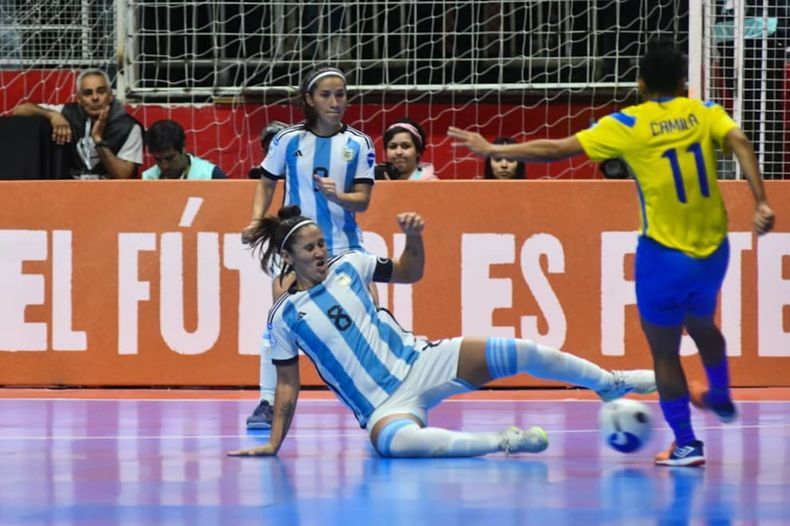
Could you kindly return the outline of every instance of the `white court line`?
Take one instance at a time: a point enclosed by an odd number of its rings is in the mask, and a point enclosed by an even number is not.
[[[223,439],[255,439],[267,437],[267,433],[252,434],[248,432],[243,434],[211,435],[146,435],[94,436],[0,436],[0,442],[25,441],[81,441],[104,440],[200,440]],[[790,422],[771,424],[757,424],[739,425],[735,424],[702,426],[695,426],[695,430],[731,430],[756,429],[790,428]],[[359,437],[367,440],[367,432],[361,429],[359,432],[330,434],[325,432],[317,433],[300,433],[288,434],[289,438],[315,438],[319,439],[334,438],[350,438]],[[597,433],[601,431],[597,428],[575,429],[557,429],[549,428],[547,432],[551,435],[564,434],[576,434]],[[652,430],[657,431],[667,430],[667,427],[653,427]]]

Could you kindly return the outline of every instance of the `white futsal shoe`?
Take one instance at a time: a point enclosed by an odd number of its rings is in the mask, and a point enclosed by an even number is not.
[[[649,394],[655,392],[657,388],[656,385],[655,374],[653,370],[630,370],[624,371],[616,370],[612,371],[613,379],[611,386],[605,389],[597,391],[598,396],[605,402],[609,402],[620,398],[629,393],[644,394]]]
[[[545,431],[539,426],[534,426],[527,430],[522,430],[515,426],[512,426],[499,432],[501,450],[507,454],[512,454],[524,452],[535,453],[539,453],[548,448],[548,437]]]

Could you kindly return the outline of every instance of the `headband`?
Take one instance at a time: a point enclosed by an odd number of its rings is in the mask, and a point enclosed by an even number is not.
[[[321,72],[315,75],[308,83],[305,91],[310,92],[311,88],[315,85],[317,81],[323,78],[330,76],[334,76],[339,77],[343,79],[344,83],[346,83],[346,78],[344,74],[338,69],[330,69]]]
[[[410,132],[419,144],[422,147],[422,140],[421,135],[418,131],[416,127],[408,123],[398,122],[389,126],[386,131],[389,131],[396,128],[402,128]]]
[[[313,220],[307,219],[294,225],[288,232],[283,239],[280,245],[280,251],[284,250],[284,246],[291,235],[297,230],[303,226],[310,224],[315,224]]]

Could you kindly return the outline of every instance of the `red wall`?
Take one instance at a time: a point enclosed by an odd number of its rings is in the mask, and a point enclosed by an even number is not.
[[[386,125],[399,118],[408,116],[424,125],[430,146],[422,159],[433,164],[442,179],[467,179],[483,175],[482,160],[461,151],[457,153],[446,136],[447,127],[451,125],[468,128],[481,124],[482,133],[490,138],[502,135],[525,139],[524,130],[541,129],[541,137],[562,137],[589,125],[590,121],[613,110],[611,105],[593,110],[586,104],[539,104],[528,107],[516,105],[478,104],[459,96],[454,103],[354,102],[348,109],[346,121],[371,136],[376,144],[378,160],[383,158],[381,135]],[[130,113],[147,126],[159,119],[170,118],[180,122],[187,131],[187,146],[189,150],[217,164],[233,178],[245,178],[248,170],[259,163],[262,157],[258,139],[260,131],[271,120],[295,122],[301,119],[300,111],[288,105],[218,104],[189,105],[136,104],[128,106]],[[0,110],[6,115],[20,102],[60,104],[71,101],[77,72],[67,70],[32,70],[26,71],[0,70]],[[599,177],[595,167],[580,158],[550,165],[534,164],[528,167],[528,178],[546,177],[582,179]],[[153,164],[147,157],[143,167]]]

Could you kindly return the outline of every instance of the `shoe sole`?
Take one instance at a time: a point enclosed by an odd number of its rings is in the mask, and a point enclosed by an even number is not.
[[[248,424],[250,423],[246,424],[246,429],[251,430],[266,430],[271,429],[271,424],[260,423]]]
[[[705,465],[706,462],[704,457],[696,456],[698,457],[692,457],[681,459],[673,460],[669,459],[663,460],[655,460],[655,464],[660,466],[679,467],[697,467]]]

